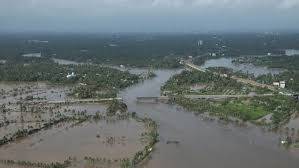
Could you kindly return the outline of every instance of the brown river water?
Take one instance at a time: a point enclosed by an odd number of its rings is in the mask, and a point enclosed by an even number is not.
[[[156,121],[159,125],[160,142],[156,146],[155,150],[150,159],[143,164],[142,167],[151,168],[180,168],[184,167],[201,168],[288,168],[299,168],[299,151],[294,151],[288,150],[283,147],[279,146],[279,135],[271,132],[264,131],[262,128],[251,125],[246,127],[239,127],[231,125],[225,125],[217,122],[205,121],[191,113],[181,108],[174,105],[158,103],[154,104],[136,103],[136,97],[141,96],[160,96],[160,87],[174,74],[180,72],[173,70],[156,70],[157,77],[131,87],[121,92],[119,96],[123,97],[130,111],[135,111],[142,115],[150,117]],[[178,144],[166,144],[167,140],[175,140],[181,142]]]
[[[299,168],[299,150],[289,150],[279,145],[279,135],[275,133],[266,131],[259,127],[252,125],[245,127],[240,127],[229,124],[223,124],[216,121],[206,121],[201,118],[182,108],[172,104],[155,103],[157,104],[139,103],[136,102],[136,97],[141,96],[160,96],[160,87],[173,75],[180,72],[180,70],[156,70],[157,77],[135,85],[119,93],[119,97],[122,97],[127,104],[129,111],[134,111],[142,116],[151,118],[157,122],[159,126],[158,130],[160,136],[160,140],[156,145],[154,150],[149,159],[144,162],[140,167],[151,168],[180,168],[184,167],[193,168]],[[96,139],[96,135],[99,130],[97,126],[86,122],[85,127],[75,127],[74,129],[52,130],[47,132],[38,134],[40,137],[30,137],[35,141],[26,140],[18,144],[17,150],[11,150],[16,153],[7,154],[8,160],[13,155],[20,156],[22,159],[26,153],[25,148],[29,146],[31,155],[27,156],[29,160],[35,160],[44,149],[51,149],[54,153],[65,147],[64,152],[58,152],[60,157],[66,157],[69,152],[84,156],[79,152],[82,150],[94,151],[93,147],[99,144],[101,151],[115,157],[115,152],[119,151],[116,157],[122,157],[126,152],[128,146],[135,148],[140,148],[141,144],[134,147],[131,146],[131,142],[136,144],[137,139],[129,139],[129,137],[136,137],[135,133],[139,134],[140,129],[139,125],[124,122],[120,125],[116,125],[112,128],[119,130],[113,136],[119,137],[123,137],[127,135],[133,135],[124,138],[125,146],[120,143],[114,146],[113,150],[109,151],[106,145]],[[62,133],[67,135],[72,135],[67,142],[63,142]],[[112,136],[107,134],[115,131],[104,130],[100,138],[107,136]],[[131,72],[138,73],[146,71],[139,69],[132,69]],[[167,144],[167,141],[179,141],[179,144]],[[48,159],[51,161],[57,157],[49,155]],[[99,108],[95,107],[89,112],[93,113]],[[5,149],[16,148],[13,146],[7,145]],[[78,110],[86,107],[73,107]],[[2,156],[9,152],[4,150]],[[75,147],[83,145],[81,149]],[[130,153],[138,149],[127,151]],[[37,147],[39,151],[32,149]],[[93,155],[98,156],[97,151]],[[42,143],[48,145],[43,147]],[[53,136],[52,131],[57,135]],[[83,137],[93,137],[91,138],[82,138]],[[37,160],[45,159],[43,157]]]

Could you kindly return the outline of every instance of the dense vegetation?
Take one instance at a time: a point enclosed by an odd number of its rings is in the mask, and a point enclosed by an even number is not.
[[[115,101],[111,101],[108,108],[107,107],[106,114],[108,116],[113,116],[117,114],[118,113],[122,114],[123,113],[127,112],[127,105],[123,102],[117,101],[119,100],[113,100]]]
[[[224,77],[210,72],[201,72],[197,71],[192,72],[188,71],[183,71],[183,72],[174,76],[169,80],[166,83],[161,89],[164,91],[168,91],[168,94],[172,94],[176,103],[194,112],[199,113],[209,112],[211,114],[219,116],[224,119],[228,119],[230,116],[244,120],[254,121],[268,114],[272,114],[271,122],[274,127],[278,127],[290,118],[293,113],[299,111],[299,103],[292,97],[279,95],[256,97],[230,98],[220,100],[210,100],[188,99],[183,96],[187,94],[238,94],[247,94],[251,92],[264,93],[269,91],[266,89],[253,87],[242,84],[228,77]],[[230,73],[230,69],[216,68],[212,68],[213,71]],[[196,91],[189,89],[195,84],[199,85],[199,89]]]
[[[267,90],[267,89],[252,87],[254,86],[245,85],[227,77],[222,77],[219,75],[215,74],[211,72],[205,72],[207,73],[196,71],[183,71],[182,73],[175,75],[169,80],[166,83],[161,89],[164,91],[170,91],[174,94],[190,94],[188,93],[197,94],[206,94],[204,95],[211,94],[247,94],[251,92],[263,93],[268,91]],[[192,85],[200,85],[203,87],[199,89],[192,89]]]
[[[228,77],[233,76],[237,76],[243,78],[250,79],[254,79],[255,76],[253,75],[255,74],[245,73],[241,71],[235,71],[231,68],[223,67],[210,67],[206,69],[210,70],[208,71],[215,72],[221,74],[226,74]]]
[[[123,72],[112,68],[104,67],[96,65],[58,65],[60,64],[41,62],[43,63],[19,64],[8,64],[0,65],[0,81],[24,81],[28,82],[43,81],[48,81],[54,83],[60,83],[64,84],[73,83],[80,83],[84,85],[93,86],[94,88],[107,89],[122,89],[133,84],[138,82],[139,78],[137,75],[130,74],[129,72]],[[72,73],[73,71],[75,76],[68,78],[67,79],[67,75]]]
[[[293,98],[285,96],[277,95],[278,96],[266,97],[245,98],[237,99],[227,99],[224,101],[218,101],[196,100],[192,100],[180,97],[181,98],[176,99],[176,103],[194,112],[199,113],[209,112],[210,114],[219,116],[224,119],[226,119],[230,116],[242,119],[242,120],[247,121],[247,120],[252,121],[256,120],[268,114],[272,114],[272,121],[273,127],[277,128],[278,127],[285,122],[289,120],[291,116],[294,112],[299,111],[299,105]]]
[[[194,56],[203,55],[209,55],[209,53],[214,53],[218,56],[236,56],[250,54],[265,54],[269,52],[280,54],[284,52],[282,49],[290,48],[299,49],[299,34],[245,34],[223,34],[219,35],[209,34],[34,34],[0,35],[0,59],[8,60],[15,58],[19,58],[22,54],[38,52],[41,52],[42,57],[53,57],[83,62],[90,62],[102,64],[120,64],[136,66],[173,67],[179,67],[177,58],[190,55]],[[199,40],[203,42],[199,46]]]

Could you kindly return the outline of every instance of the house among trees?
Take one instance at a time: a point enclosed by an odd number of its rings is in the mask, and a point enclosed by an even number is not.
[[[67,79],[75,78],[76,76],[74,72],[72,72],[72,73],[67,75],[67,77],[66,75]]]
[[[285,88],[286,86],[286,82],[285,81],[282,81],[278,82],[273,82],[273,85],[281,88]]]
[[[279,84],[280,82],[280,87],[283,88],[287,87],[286,86],[286,82],[284,81],[280,81]]]

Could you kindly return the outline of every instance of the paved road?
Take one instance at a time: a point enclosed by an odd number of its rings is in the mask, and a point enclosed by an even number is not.
[[[260,97],[273,96],[273,94],[260,94],[258,95],[254,94],[250,94],[248,95],[187,95],[183,96],[186,98],[193,99],[219,99],[232,98],[236,98],[251,97]]]
[[[206,69],[204,69],[199,66],[193,64],[189,62],[185,62],[184,65],[186,65],[186,66],[194,69],[202,72],[206,72]]]
[[[249,79],[246,79],[235,76],[231,76],[230,78],[238,81],[239,82],[246,84],[249,84],[253,86],[267,88],[273,91],[276,91],[277,89],[271,85],[263,84],[257,82]],[[190,62],[191,61],[187,61],[183,62],[187,67],[192,68],[199,71],[204,72],[208,71],[207,70]],[[223,74],[221,74],[214,72],[214,74],[217,74],[221,76],[226,76]]]
[[[267,88],[273,91],[274,91],[278,90],[274,87],[270,85],[258,83],[258,82],[248,79],[241,78],[236,76],[231,76],[231,79],[234,79],[238,81],[239,82],[252,85],[253,86]]]

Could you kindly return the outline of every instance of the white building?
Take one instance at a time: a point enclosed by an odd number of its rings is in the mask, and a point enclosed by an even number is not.
[[[278,82],[273,82],[273,85],[279,87],[280,85],[280,83]]]
[[[286,87],[286,82],[285,81],[282,81],[278,82],[273,82],[273,85],[277,87],[284,88]]]
[[[299,55],[299,50],[293,49],[286,49],[285,51],[285,55],[290,56]]]
[[[201,40],[198,41],[198,46],[202,46],[203,45],[203,41]]]
[[[69,79],[76,77],[75,73],[73,71],[72,73],[67,75],[66,77]]]
[[[84,86],[88,85],[85,83],[79,83],[79,85]]]
[[[280,81],[279,83],[281,88],[285,88],[286,86],[286,82],[284,81]]]

